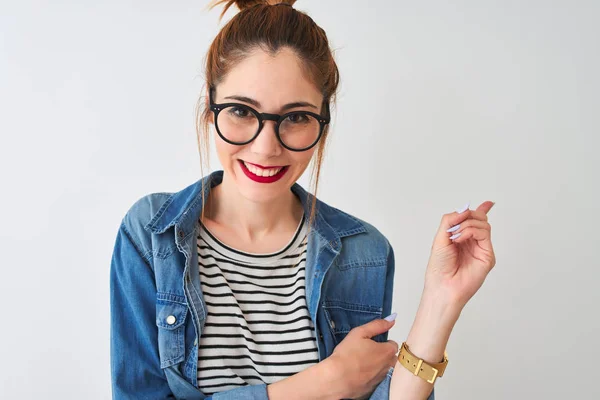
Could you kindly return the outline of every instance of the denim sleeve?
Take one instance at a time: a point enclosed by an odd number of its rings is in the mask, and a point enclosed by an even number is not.
[[[389,316],[392,312],[392,304],[394,283],[395,265],[395,260],[393,248],[388,240],[387,268],[383,304],[383,316]],[[392,366],[388,371],[384,379],[375,389],[369,398],[371,400],[388,400],[391,380],[394,369]],[[427,400],[435,400],[435,388],[433,388],[431,393]],[[387,341],[387,331],[385,334],[385,338]]]
[[[113,400],[138,399],[159,399],[174,398],[160,364],[157,346],[158,327],[156,325],[156,286],[152,269],[144,251],[140,247],[122,222],[117,235],[112,256],[110,270],[110,356],[112,395]]]
[[[268,400],[267,389],[267,384],[263,384],[256,385],[250,385],[234,389],[216,393],[204,400]]]

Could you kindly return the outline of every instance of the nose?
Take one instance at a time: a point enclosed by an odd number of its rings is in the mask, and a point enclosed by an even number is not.
[[[275,129],[277,122],[273,121],[267,120],[263,122],[263,126],[255,140],[250,143],[251,147],[250,149],[253,153],[258,154],[266,158],[280,155],[283,149],[276,135]]]

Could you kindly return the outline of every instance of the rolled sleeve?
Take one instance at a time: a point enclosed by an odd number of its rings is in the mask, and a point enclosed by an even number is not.
[[[267,384],[260,384],[258,385],[251,385],[242,387],[213,394],[213,395],[207,399],[221,400],[268,400],[267,388]]]

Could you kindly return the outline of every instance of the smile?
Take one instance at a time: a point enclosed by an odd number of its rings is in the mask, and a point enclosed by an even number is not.
[[[271,183],[275,182],[283,177],[289,168],[289,166],[279,166],[265,167],[239,160],[239,163],[243,171],[247,177],[256,182],[263,183]]]

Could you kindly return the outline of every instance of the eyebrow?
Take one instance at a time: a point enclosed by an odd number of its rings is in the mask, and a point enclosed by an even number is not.
[[[257,108],[261,108],[261,103],[251,98],[244,96],[232,95],[234,96],[228,96],[224,99],[231,99],[240,101],[248,103],[256,107]],[[285,105],[281,108],[281,111],[285,111],[293,108],[302,107],[311,107],[318,110],[318,107],[310,103],[306,102],[292,102],[294,103],[289,103]]]

